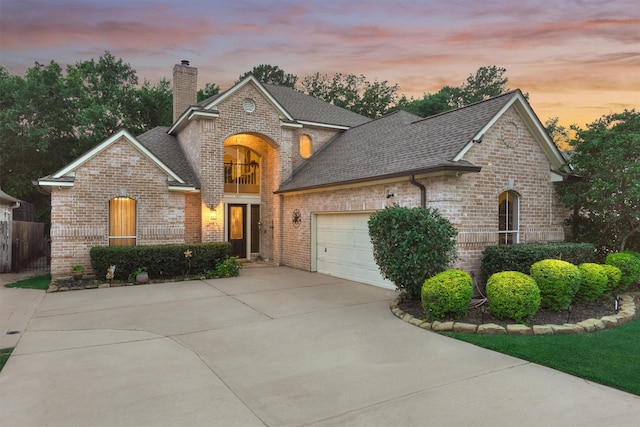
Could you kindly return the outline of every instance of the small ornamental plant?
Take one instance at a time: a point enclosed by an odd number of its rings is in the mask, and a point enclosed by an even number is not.
[[[192,251],[188,249],[184,251],[184,255],[188,262],[188,267],[186,275],[188,276],[190,273],[191,265]]]
[[[604,294],[609,296],[614,294],[618,288],[619,283],[621,279],[622,274],[621,270],[617,267],[612,265],[606,264],[602,264],[603,269],[607,275],[608,279]]]
[[[532,320],[539,309],[541,301],[540,290],[536,284],[535,280],[528,275],[514,271],[506,271],[493,274],[488,280],[486,286],[486,291],[489,302],[489,307],[492,314],[501,319],[512,319],[519,323],[525,324]]]
[[[578,267],[568,262],[555,259],[547,259],[534,263],[531,267],[531,276],[535,281],[541,292],[541,306],[557,311],[567,309],[571,304],[580,286],[582,278]]]
[[[436,275],[426,280],[423,285],[421,291],[421,298],[422,306],[426,315],[435,318],[441,318],[448,315],[458,318],[467,314],[473,294],[473,282],[471,276],[466,272],[459,270],[447,270]]]
[[[107,272],[105,277],[108,282],[111,283],[113,280],[115,276],[116,267],[115,265],[111,265],[107,268]]]
[[[579,289],[575,297],[576,301],[588,302],[592,302],[600,298],[606,289],[608,281],[608,276],[604,269],[600,264],[590,263],[583,263],[578,266],[582,279]]]

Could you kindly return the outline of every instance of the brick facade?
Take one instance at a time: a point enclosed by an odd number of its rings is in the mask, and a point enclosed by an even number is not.
[[[555,196],[554,184],[550,180],[550,162],[516,111],[512,107],[487,131],[481,143],[473,146],[463,158],[482,168],[481,173],[467,173],[456,176],[423,177],[416,180],[427,188],[427,207],[436,208],[458,228],[457,246],[459,258],[455,267],[479,274],[481,253],[485,246],[498,243],[498,195],[508,190],[516,191],[520,199],[520,242],[559,241],[564,240],[563,221],[567,214]],[[284,247],[283,264],[306,270],[311,268],[311,243],[312,239],[311,218],[313,214],[347,212],[372,212],[394,203],[404,206],[412,207],[420,205],[420,190],[405,179],[394,182],[351,188],[310,192],[306,194],[283,195],[284,205]],[[303,221],[298,229],[291,226],[290,215],[296,209],[301,210]],[[392,199],[386,197],[388,191],[396,194]]]
[[[92,246],[108,246],[109,218],[109,202],[113,197],[126,196],[137,201],[137,243],[141,245],[173,243],[180,243],[195,237],[192,232],[187,234],[185,226],[185,215],[191,210],[185,207],[185,194],[167,191],[167,175],[139,151],[125,138],[121,138],[105,150],[86,162],[76,170],[74,187],[68,188],[62,187],[51,190],[52,215],[51,242],[52,258],[51,269],[52,277],[70,276],[71,265],[82,264],[85,268],[85,274],[91,274],[89,251]]]

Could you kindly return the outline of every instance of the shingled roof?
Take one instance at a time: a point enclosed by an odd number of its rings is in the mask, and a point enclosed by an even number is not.
[[[184,180],[186,184],[199,188],[201,187],[198,179],[187,159],[176,137],[168,134],[169,127],[158,126],[140,135],[136,138],[142,145],[150,151],[163,163]]]
[[[278,104],[283,109],[296,121],[329,125],[347,128],[360,125],[367,122],[371,121],[371,119],[341,107],[339,107],[314,97],[305,94],[290,87],[260,83],[254,77],[250,77],[238,83],[228,90],[215,95],[195,105],[201,109],[215,103],[215,101],[236,90],[244,84],[251,82],[263,88]]]
[[[456,161],[456,157],[489,122],[515,97],[522,94],[518,90],[508,92],[499,96],[461,108],[423,119],[410,113],[400,111],[350,129],[338,135],[299,167],[290,179],[283,184],[277,192],[282,193],[345,184],[378,180],[448,170],[479,172],[480,168],[464,160]]]

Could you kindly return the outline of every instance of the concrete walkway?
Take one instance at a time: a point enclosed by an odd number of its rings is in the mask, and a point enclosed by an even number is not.
[[[640,417],[640,398],[530,363],[441,336],[398,320],[388,309],[395,292],[308,272],[279,267],[243,268],[240,278],[184,282],[47,294],[34,305],[38,307],[0,377],[0,426],[365,426],[619,426],[636,425]]]

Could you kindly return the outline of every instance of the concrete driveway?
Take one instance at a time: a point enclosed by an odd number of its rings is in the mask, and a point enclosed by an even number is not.
[[[327,276],[280,267],[249,267],[242,270],[240,278],[182,282],[51,294],[44,296],[0,377],[0,426],[469,426],[569,426],[636,425],[640,417],[640,398],[514,358],[486,350],[432,333],[398,320],[388,310],[394,292]]]

